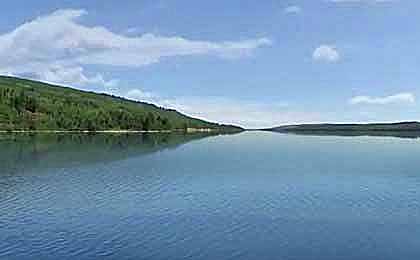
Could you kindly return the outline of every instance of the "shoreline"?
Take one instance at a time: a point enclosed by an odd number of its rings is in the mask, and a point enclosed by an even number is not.
[[[224,133],[243,132],[241,131],[225,131],[216,129],[202,128],[187,128],[189,129],[184,129],[162,130],[93,130],[95,131],[89,130],[0,130],[0,134],[4,134],[11,133],[9,134],[18,133],[30,133],[53,134],[68,133],[71,134],[93,134],[97,133],[102,134],[132,134],[139,133],[137,134],[144,133]]]

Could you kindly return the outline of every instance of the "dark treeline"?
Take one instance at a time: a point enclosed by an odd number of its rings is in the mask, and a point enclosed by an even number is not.
[[[135,130],[139,131],[160,130],[186,130],[190,128],[205,128],[229,131],[239,131],[239,128],[211,123],[185,116],[176,111],[160,108],[150,104],[131,101],[107,95],[81,91],[69,88],[59,87],[32,81],[6,77],[0,77],[0,130],[87,130],[91,131],[110,130]]]

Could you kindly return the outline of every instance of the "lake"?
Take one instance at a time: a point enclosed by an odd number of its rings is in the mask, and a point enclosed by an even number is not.
[[[420,139],[410,138],[380,137],[302,136],[263,132],[245,132],[234,135],[207,136],[203,134],[103,135],[0,135],[0,259],[14,260],[83,259],[203,259],[208,260],[231,259],[313,259],[332,260],[379,259],[383,260],[420,259]]]

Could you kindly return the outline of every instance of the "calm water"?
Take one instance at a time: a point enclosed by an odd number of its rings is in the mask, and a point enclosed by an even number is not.
[[[14,260],[83,259],[282,259],[382,259],[420,259],[420,139],[403,139],[388,137],[331,137],[302,136],[257,132],[249,132],[230,136],[171,135],[87,136],[0,136],[0,259]]]

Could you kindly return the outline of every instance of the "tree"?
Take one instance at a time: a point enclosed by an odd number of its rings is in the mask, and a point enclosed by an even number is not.
[[[12,103],[15,110],[19,112],[17,113],[22,113],[24,109],[25,99],[25,94],[23,90],[22,90],[18,93],[20,94],[15,94],[12,98]]]
[[[35,98],[32,96],[27,96],[25,99],[25,110],[30,111],[28,112],[35,113],[37,110],[37,102],[36,98]]]

